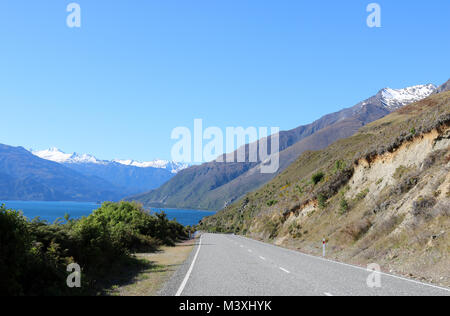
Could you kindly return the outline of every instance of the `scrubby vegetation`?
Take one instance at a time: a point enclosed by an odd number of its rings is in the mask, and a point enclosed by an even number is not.
[[[322,205],[345,187],[353,175],[354,169],[363,159],[369,163],[378,155],[388,152],[393,152],[406,141],[411,141],[414,136],[409,132],[414,128],[417,137],[434,129],[439,129],[443,126],[450,124],[450,91],[429,98],[411,105],[402,108],[398,111],[382,119],[361,128],[359,132],[353,136],[336,142],[324,150],[313,152],[306,152],[295,162],[273,180],[255,192],[249,194],[244,198],[246,202],[241,208],[241,203],[237,202],[229,206],[214,216],[205,219],[202,223],[204,229],[220,226],[221,231],[230,231],[230,227],[241,230],[249,229],[256,215],[260,215],[270,211],[274,206],[273,201],[277,201],[276,208],[282,210],[286,215],[299,209],[311,201],[316,201]],[[395,190],[400,194],[407,192],[417,184],[418,178],[417,171],[406,167],[402,167],[397,170],[395,177],[400,180]],[[362,201],[369,193],[369,189],[363,187],[355,198]],[[433,161],[425,162],[431,165]],[[286,182],[291,185],[286,188]],[[383,180],[379,179],[378,184]]]
[[[347,200],[346,200],[344,196],[343,195],[340,201],[340,214],[342,215],[348,212],[349,209],[349,205]]]
[[[444,184],[448,181],[450,154],[446,145],[450,137],[448,129],[450,125],[450,92],[446,92],[405,107],[377,121],[364,126],[353,136],[336,142],[324,150],[307,152],[270,182],[244,198],[201,222],[200,229],[242,234],[314,254],[320,255],[320,242],[324,236],[330,237],[330,251],[336,259],[362,264],[376,260],[388,267],[409,265],[406,269],[422,275],[432,275],[438,269],[448,269],[448,259],[442,253],[448,251],[449,203],[442,200],[449,197],[450,187]],[[391,166],[391,160],[417,145],[431,150],[428,156],[414,157],[404,157]],[[413,252],[425,263],[420,266],[409,260]],[[267,203],[276,199],[278,204]],[[439,142],[438,148],[430,148]],[[446,282],[450,285],[450,277]]]
[[[107,202],[89,216],[78,220],[70,220],[67,216],[65,222],[59,220],[52,224],[36,219],[30,222],[19,212],[0,207],[0,295],[75,295],[96,294],[101,288],[102,280],[108,277],[109,273],[122,265],[136,264],[130,254],[136,251],[155,251],[162,245],[173,245],[176,241],[187,237],[188,231],[181,225],[174,221],[169,221],[164,213],[150,215],[138,204],[130,202],[111,203]],[[82,287],[73,289],[67,288],[66,281],[68,274],[66,268],[69,263],[78,263],[82,269]]]
[[[311,179],[314,185],[316,185],[321,182],[324,178],[325,176],[323,172],[318,172],[313,175]]]

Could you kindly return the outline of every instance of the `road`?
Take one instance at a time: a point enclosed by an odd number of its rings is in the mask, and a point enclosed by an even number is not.
[[[401,296],[416,296],[429,295],[450,296],[450,289],[443,288],[383,273],[379,274],[381,287],[372,287],[367,286],[367,279],[374,273],[358,267],[307,255],[283,248],[239,236],[219,234],[203,234],[192,254],[186,263],[166,285],[161,294],[166,295],[195,296],[343,296],[384,296],[388,295]]]

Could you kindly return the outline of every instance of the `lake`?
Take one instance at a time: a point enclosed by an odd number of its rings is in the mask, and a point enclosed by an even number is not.
[[[31,219],[38,217],[51,223],[58,218],[63,218],[66,213],[70,214],[70,218],[75,219],[90,215],[93,210],[97,209],[101,206],[97,203],[77,202],[51,202],[29,201],[0,201],[0,204],[5,204],[5,207],[9,209],[21,210],[27,218]],[[213,211],[191,210],[177,209],[161,209],[166,213],[169,219],[175,219],[183,225],[196,225],[202,218],[215,214]],[[156,210],[152,210],[153,212],[160,211],[160,209]]]

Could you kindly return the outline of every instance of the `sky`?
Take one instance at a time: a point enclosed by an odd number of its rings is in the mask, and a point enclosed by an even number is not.
[[[180,125],[193,129],[194,119],[202,118],[204,127],[255,126],[279,127],[284,130],[310,123],[325,114],[351,106],[371,96],[384,87],[398,88],[425,83],[441,84],[450,78],[450,40],[450,0],[409,1],[405,0],[377,1],[381,8],[381,28],[368,28],[366,6],[373,1],[349,0],[336,1],[272,0],[78,0],[81,10],[81,28],[70,28],[66,25],[68,0],[1,0],[0,5],[0,102],[1,124],[0,143],[34,149],[57,147],[67,152],[90,153],[101,159],[133,159],[138,160],[171,159],[171,149],[176,141],[171,139],[171,131]]]

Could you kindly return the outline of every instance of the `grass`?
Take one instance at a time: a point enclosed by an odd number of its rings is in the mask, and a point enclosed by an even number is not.
[[[356,195],[355,200],[358,202],[364,200],[367,195],[368,195],[369,191],[369,189],[365,189],[363,190]]]
[[[396,178],[397,180],[401,179],[405,175],[411,171],[412,171],[412,168],[408,167],[410,168],[403,166],[401,166],[397,168],[393,176],[395,180]]]
[[[187,258],[193,249],[196,240],[190,240],[178,244],[174,247],[162,247],[161,250],[155,253],[147,253],[135,254],[134,256],[139,264],[132,266],[126,271],[122,271],[122,274],[118,275],[110,287],[104,294],[111,296],[156,296],[158,292],[169,279],[177,269]]]
[[[395,150],[404,142],[412,139],[410,131],[413,127],[419,135],[450,121],[450,92],[446,92],[405,107],[398,111],[363,127],[354,136],[337,141],[324,150],[316,151],[308,151],[303,154],[281,174],[255,192],[247,194],[245,198],[251,208],[242,208],[241,201],[235,202],[203,222],[204,228],[215,226],[218,218],[224,219],[225,214],[238,214],[247,213],[249,209],[258,209],[256,213],[251,214],[249,223],[242,222],[239,216],[227,217],[227,220],[221,220],[222,225],[235,227],[250,226],[253,220],[258,220],[258,215],[266,212],[277,201],[277,209],[294,211],[304,204],[318,199],[320,194],[330,198],[338,192],[341,186],[345,186],[352,173],[354,163],[358,163],[362,159],[371,160],[375,155]],[[291,185],[284,190],[284,194],[280,199],[279,192],[273,189],[284,187],[287,182]],[[405,176],[408,167],[398,169],[397,176]],[[347,166],[347,174],[341,169]],[[235,221],[230,226],[229,219]],[[293,196],[299,200],[294,202]]]
[[[447,150],[439,153],[421,169],[403,165],[395,173],[395,184],[386,183],[381,192],[373,191],[367,200],[370,185],[361,187],[359,192],[349,192],[349,183],[356,168],[369,166],[379,154],[396,152],[405,142],[420,139],[421,135],[450,124],[450,91],[408,106],[382,119],[365,126],[354,136],[340,140],[323,150],[306,152],[283,172],[256,192],[247,194],[245,208],[241,201],[235,202],[213,216],[203,220],[200,229],[205,230],[220,228],[224,232],[234,230],[253,238],[274,242],[282,241],[284,246],[320,256],[322,238],[330,237],[329,254],[333,258],[357,264],[366,264],[366,260],[378,260],[382,263],[391,262],[386,259],[391,256],[408,261],[409,255],[395,254],[395,251],[409,251],[414,231],[410,229],[403,230],[404,218],[402,214],[396,214],[395,206],[409,192],[418,185],[424,174],[434,172],[431,168],[447,163],[450,159]],[[448,231],[448,212],[445,206],[435,205],[441,207],[437,210],[431,209],[433,217],[440,230]],[[429,231],[424,229],[419,239],[429,241]],[[291,216],[295,216],[296,225],[283,223]],[[422,266],[411,266],[409,271],[415,271],[420,275]],[[449,197],[450,188],[445,188],[440,196]],[[431,264],[426,267],[428,274],[432,274],[435,267]],[[427,261],[426,252],[419,252],[422,260]],[[383,182],[383,178],[372,180],[378,186]],[[270,208],[272,199],[277,201],[277,207]],[[283,188],[283,195],[279,196],[276,188]],[[450,249],[440,244],[441,251]],[[354,199],[345,200],[345,196],[354,196]],[[418,252],[423,251],[418,245],[414,244]],[[445,259],[439,264],[445,267]],[[432,188],[430,195],[438,190]],[[417,208],[424,207],[418,202]],[[288,182],[290,187],[284,187]],[[411,265],[415,264],[411,258]]]

